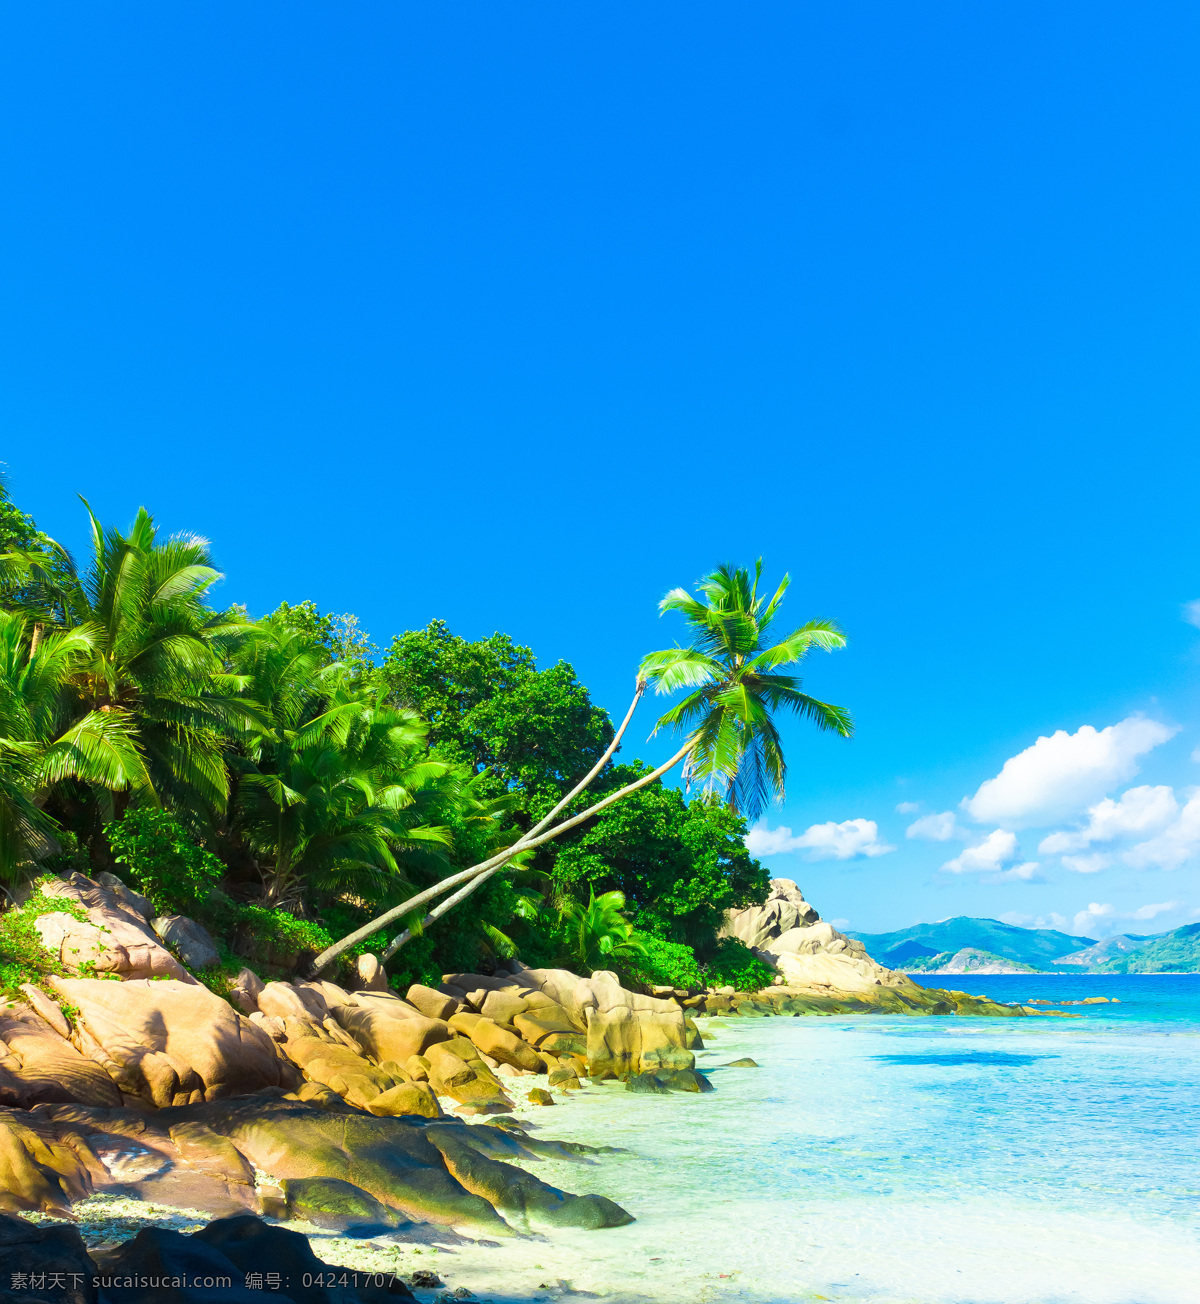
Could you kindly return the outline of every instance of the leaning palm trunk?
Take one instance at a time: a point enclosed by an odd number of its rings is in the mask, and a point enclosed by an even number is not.
[[[490,858],[443,880],[386,912],[319,954],[312,963],[310,971],[314,976],[354,946],[395,921],[413,913],[450,889],[467,885],[428,916],[427,922],[434,920],[467,896],[496,872],[505,867],[520,853],[554,839],[623,797],[653,781],[683,759],[690,747],[691,741],[665,765],[604,799],[580,814],[547,831],[547,826],[570,802],[588,787],[612,756],[631,720],[646,685],[639,678],[633,700],[622,723],[606,751],[584,778],[539,822],[516,842]],[[393,943],[386,954],[390,956],[414,935],[406,929]]]
[[[523,852],[558,837],[656,779],[687,757],[685,779],[708,779],[710,794],[718,781],[727,787],[729,804],[755,818],[771,793],[782,800],[785,772],[782,745],[771,713],[780,706],[848,738],[853,726],[848,712],[800,692],[800,680],[777,673],[779,667],[799,663],[813,646],[829,650],[844,646],[846,637],[830,620],[808,621],[775,646],[763,647],[763,639],[790,584],[786,575],[769,602],[757,592],[763,563],[758,561],[752,582],[747,571],[726,565],[706,577],[701,586],[704,601],[676,588],[660,604],[660,612],[682,611],[697,634],[696,646],[649,653],[639,666],[636,696],[610,747],[589,774],[538,824],[505,850],[411,898],[321,953],[311,966],[314,975],[361,940],[455,887],[460,888],[422,921],[432,923]],[[629,722],[648,681],[662,694],[689,687],[688,696],[660,718],[655,729],[665,725],[687,730],[687,742],[667,763],[551,829],[546,827],[600,773]],[[415,934],[408,929],[395,939],[385,954],[390,957]]]
[[[490,867],[476,866],[476,876],[457,892],[429,913],[422,922],[420,931],[446,913],[488,879],[498,872],[519,852],[537,847],[586,821],[617,801],[656,780],[686,757],[694,742],[690,739],[667,763],[598,802],[588,809],[549,831],[535,837],[528,836],[504,852],[505,860],[501,863]],[[383,957],[385,961],[417,934],[407,929],[389,945]]]

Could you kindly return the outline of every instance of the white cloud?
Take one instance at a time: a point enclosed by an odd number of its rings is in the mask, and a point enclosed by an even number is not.
[[[1071,735],[1061,729],[1050,737],[1040,736],[1033,745],[1006,761],[999,775],[982,783],[975,795],[962,801],[963,808],[978,822],[995,822],[1017,827],[1046,824],[1069,817],[1137,773],[1137,758],[1172,737],[1179,729],[1135,715],[1099,731],[1087,724]]]
[[[1200,763],[1200,747],[1197,747],[1191,754],[1190,760]]]
[[[1133,911],[1130,918],[1141,921],[1150,920],[1163,913],[1179,909],[1183,903],[1174,901],[1160,903],[1148,904],[1140,907]]]
[[[906,837],[912,839],[916,838],[937,841],[946,841],[956,836],[963,836],[956,824],[956,817],[953,812],[947,811],[922,817],[909,826],[906,831]]]
[[[1171,787],[1142,785],[1127,790],[1117,802],[1108,797],[1088,809],[1089,823],[1082,829],[1057,832],[1045,837],[1039,846],[1039,853],[1048,855],[1082,851],[1095,842],[1108,842],[1123,836],[1144,836],[1167,825],[1178,812],[1178,806]]]
[[[1161,914],[1181,909],[1183,903],[1176,901],[1145,904],[1130,912],[1118,912],[1112,904],[1090,903],[1086,910],[1079,911],[1075,916],[1071,930],[1078,935],[1098,934],[1108,936],[1118,931],[1118,921],[1149,921]]]
[[[961,854],[940,866],[943,871],[957,874],[982,872],[987,873],[998,873],[1007,863],[1015,859],[1018,853],[1016,834],[1006,830],[998,829],[987,835],[982,842],[975,846],[966,848]]]
[[[905,801],[898,804],[895,809],[898,813],[905,814],[912,814],[917,812],[921,808],[919,803]]]
[[[998,872],[987,879],[988,882],[995,883],[1011,881],[1030,882],[1044,882],[1044,876],[1040,871],[1040,862],[1026,862],[1008,869]]]
[[[1186,603],[1183,607],[1183,619],[1187,622],[1197,627],[1200,627],[1200,599]]]
[[[1088,874],[1099,872],[1109,867],[1112,863],[1112,857],[1104,854],[1096,853],[1085,855],[1063,855],[1061,864],[1073,873]]]
[[[811,826],[801,835],[793,835],[790,827],[782,826],[772,830],[760,825],[750,830],[745,839],[747,848],[755,857],[806,851],[809,860],[832,859],[847,860],[860,856],[875,857],[894,851],[895,847],[880,840],[876,822],[859,818],[836,823],[832,821]]]
[[[1112,904],[1106,903],[1102,904],[1092,902],[1087,908],[1076,913],[1072,926],[1072,932],[1078,935],[1088,935],[1096,930],[1096,924],[1113,916],[1115,912]]]
[[[1196,793],[1186,804],[1175,821],[1156,837],[1138,844],[1125,854],[1123,858],[1127,864],[1136,869],[1153,869],[1176,870],[1200,853],[1200,793]]]

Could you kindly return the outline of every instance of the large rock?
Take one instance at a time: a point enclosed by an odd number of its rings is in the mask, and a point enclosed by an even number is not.
[[[451,1123],[427,1125],[424,1133],[441,1152],[450,1171],[467,1189],[484,1198],[522,1230],[531,1225],[596,1229],[626,1225],[635,1220],[623,1209],[605,1197],[595,1195],[573,1196],[548,1186],[519,1168],[491,1158],[474,1144],[475,1127]]]
[[[265,1298],[281,1304],[375,1304],[414,1298],[397,1278],[382,1284],[316,1258],[305,1235],[265,1223],[256,1216],[244,1214],[215,1220],[191,1236],[161,1227],[144,1228],[132,1239],[97,1253],[97,1273],[102,1285],[100,1304],[260,1304]],[[334,1230],[346,1221],[324,1219],[315,1207],[313,1219]],[[361,1193],[348,1204],[370,1207],[370,1200]],[[390,1214],[376,1203],[374,1207],[387,1219]],[[396,1224],[394,1218],[379,1225],[383,1228]],[[316,1193],[310,1203],[323,1204]]]
[[[616,1077],[620,1078],[661,1069],[693,1069],[696,1056],[686,1048],[687,1034],[681,1011],[677,1009],[675,1016],[638,1010],[624,1005],[614,1005],[607,1009],[592,1011],[588,1027],[587,1060],[589,1076],[596,1078]]]
[[[5,1051],[0,1061],[0,1104],[31,1108],[36,1104],[74,1101],[97,1106],[116,1106],[121,1104],[121,1096],[116,1084],[101,1065],[81,1053],[44,1017],[25,1005],[11,1004],[0,1008],[0,1035]],[[46,1006],[54,1006],[52,1001],[38,993]]]
[[[63,898],[85,908],[89,922],[82,922],[63,910],[40,915],[33,921],[45,948],[58,956],[62,966],[71,972],[78,972],[86,965],[94,966],[94,971],[129,978],[166,977],[191,984],[196,981],[161,943],[143,917],[119,899],[113,891],[77,872],[62,879],[50,879],[41,885],[41,892],[50,899]]]
[[[359,988],[363,990],[387,992],[388,987],[387,976],[378,958],[369,952],[359,956],[356,962],[356,974]]]
[[[259,990],[256,996],[257,1009],[267,1016],[283,1020],[290,1018],[310,1019],[313,1015],[314,1011],[298,990],[289,983],[274,981],[266,984]],[[327,1012],[322,1010],[320,1018]]]
[[[97,1293],[93,1282],[94,1266],[89,1258],[81,1235],[76,1228],[68,1226],[39,1226],[8,1214],[0,1214],[0,1300],[53,1300],[68,1304],[95,1304]],[[47,1288],[47,1278],[53,1283]]]
[[[420,984],[412,984],[406,994],[407,1001],[425,1016],[437,1020],[447,1021],[461,1008],[462,1002],[443,993]]]
[[[505,1094],[499,1080],[484,1063],[473,1043],[465,1037],[457,1036],[448,1041],[435,1043],[424,1054],[430,1065],[429,1084],[439,1096],[449,1096],[460,1104],[471,1107],[482,1112],[512,1112],[512,1102]]]
[[[158,1107],[213,1099],[270,1087],[289,1087],[299,1080],[299,1074],[279,1052],[271,1037],[203,986],[172,981],[133,980],[121,983],[94,979],[55,979],[52,984],[66,1002],[78,1010],[72,1039],[79,1050],[98,1062],[125,1094]]]
[[[229,1000],[244,1014],[251,1015],[259,1012],[258,996],[264,989],[264,982],[250,968],[242,968],[235,977],[228,993]]]
[[[208,931],[195,921],[183,915],[167,915],[152,919],[151,925],[155,933],[178,957],[189,970],[205,969],[218,963],[219,955],[216,945]]]
[[[536,1074],[544,1069],[544,1060],[524,1040],[496,1024],[493,1020],[482,1015],[459,1014],[451,1017],[450,1026],[466,1035],[479,1051],[500,1063]]]
[[[511,1025],[516,1016],[527,1012],[530,1008],[529,1001],[523,997],[510,992],[493,991],[486,994],[480,1009],[481,1014],[498,1024]]]
[[[402,1065],[410,1056],[425,1054],[431,1045],[448,1040],[453,1034],[448,1024],[441,1020],[427,1018],[397,999],[375,998],[337,1007],[332,1013],[340,1025],[376,1061],[390,1060]]]
[[[136,892],[115,875],[104,870],[95,875],[95,882],[113,893],[119,903],[149,922],[157,913],[151,901],[146,897]]]
[[[761,906],[754,906],[727,913],[724,935],[735,937],[752,950],[765,946],[785,932],[798,926],[814,924],[821,918],[817,911],[808,903],[795,883],[786,879],[772,879],[766,902]]]
[[[920,989],[903,973],[886,969],[870,958],[861,942],[848,938],[819,917],[793,882],[786,879],[773,879],[765,905],[727,913],[723,934],[737,938],[764,960],[776,968],[790,991],[828,995],[840,993],[860,997],[881,988],[894,989],[916,999]]]
[[[221,1251],[195,1237],[162,1227],[143,1227],[136,1235],[102,1257],[97,1275],[102,1285],[112,1283],[102,1299],[131,1304],[261,1304],[264,1291],[246,1286],[246,1275]],[[274,1300],[298,1302],[294,1295],[275,1294]]]
[[[414,1116],[435,1119],[445,1116],[436,1095],[427,1082],[401,1082],[368,1102],[367,1109],[372,1115],[393,1117]]]
[[[264,1206],[277,1218],[327,1212],[342,1225],[412,1222],[473,1227],[492,1235],[509,1231],[498,1211],[521,1227],[529,1216],[557,1225],[592,1227],[619,1225],[629,1217],[611,1202],[569,1195],[510,1165],[481,1162],[486,1159],[582,1158],[600,1151],[584,1146],[509,1135],[494,1128],[367,1114],[334,1097],[308,1102],[267,1093],[152,1111],[47,1104],[35,1114],[0,1109],[0,1207],[70,1216],[70,1204],[98,1191],[124,1192],[163,1204],[235,1213],[255,1210],[254,1170],[269,1176],[276,1185],[264,1188]]]
[[[366,1108],[377,1098],[398,1085],[403,1079],[372,1064],[360,1054],[329,1038],[310,1036],[288,1037],[285,1047],[288,1057],[301,1068],[306,1079],[328,1087],[355,1106]]]
[[[108,1174],[99,1159],[88,1148],[74,1144],[69,1131],[64,1135],[49,1118],[39,1114],[3,1108],[0,1112],[0,1211],[36,1211],[70,1219],[71,1204],[92,1194],[97,1183],[105,1180]]]

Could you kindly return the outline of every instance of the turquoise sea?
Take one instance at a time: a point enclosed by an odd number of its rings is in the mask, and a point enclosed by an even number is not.
[[[990,1019],[856,1016],[712,1021],[710,1051],[700,1062],[718,1089],[703,1096],[638,1097],[615,1085],[592,1087],[551,1110],[521,1109],[540,1134],[626,1147],[631,1153],[604,1158],[589,1168],[548,1161],[533,1169],[556,1186],[607,1193],[638,1217],[631,1227],[596,1233],[564,1233],[436,1256],[446,1279],[494,1300],[566,1299],[587,1291],[611,1301],[743,1301],[761,1304],[819,1299],[898,1304],[1194,1304],[1200,1297],[1200,976],[1006,976],[954,980],[956,986],[1006,1001],[1114,996],[1121,1004],[1075,1007],[1081,1019]],[[749,1054],[758,1069],[722,1068],[724,1062]]]

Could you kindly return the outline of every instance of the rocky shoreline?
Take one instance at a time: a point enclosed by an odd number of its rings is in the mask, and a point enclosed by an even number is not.
[[[611,971],[581,975],[514,964],[491,974],[449,974],[437,989],[415,985],[402,996],[387,989],[378,961],[362,956],[353,988],[321,980],[264,981],[245,968],[221,996],[196,979],[183,960],[205,941],[190,920],[152,921],[142,900],[117,880],[95,881],[76,874],[40,889],[74,908],[37,916],[43,941],[58,952],[65,973],[0,1008],[0,1241],[18,1257],[41,1243],[122,1265],[205,1257],[251,1243],[299,1263],[297,1244],[278,1238],[284,1224],[396,1245],[504,1238],[556,1229],[603,1230],[632,1222],[630,1213],[601,1195],[575,1194],[546,1184],[520,1165],[543,1157],[585,1163],[597,1148],[537,1137],[513,1115],[569,1103],[572,1094],[606,1081],[643,1094],[713,1090],[695,1057],[705,1048],[696,1017],[744,1018],[865,1013],[1020,1017],[1033,1012],[956,992],[921,988],[902,973],[883,969],[818,918],[791,883],[777,882],[766,905],[730,918],[730,930],[752,935],[759,954],[780,956],[777,984],[759,992],[695,989],[628,990]],[[50,1223],[116,1207],[126,1210],[126,1233],[135,1231],[136,1209],[177,1210],[187,1222],[133,1237],[127,1250]],[[378,1297],[317,1291],[308,1301]],[[78,1300],[142,1298],[110,1289]],[[25,1292],[21,1299],[77,1298]],[[44,1224],[36,1239],[24,1214]]]

